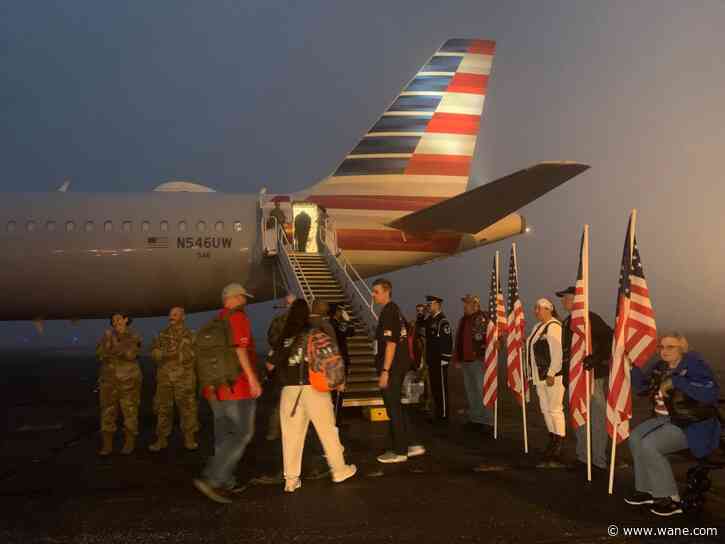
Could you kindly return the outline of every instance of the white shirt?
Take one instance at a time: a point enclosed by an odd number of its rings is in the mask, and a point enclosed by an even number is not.
[[[557,319],[553,318],[548,321],[540,323],[533,329],[526,342],[526,352],[530,370],[534,383],[539,383],[545,381],[546,376],[540,377],[538,371],[533,346],[538,340],[546,328],[546,339],[549,345],[551,361],[548,371],[547,376],[555,376],[562,368],[562,360],[563,356],[561,334],[562,336],[562,325]],[[547,330],[546,325],[552,323]]]

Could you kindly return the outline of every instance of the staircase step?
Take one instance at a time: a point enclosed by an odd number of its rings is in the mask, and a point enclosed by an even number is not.
[[[346,393],[343,397],[343,407],[354,407],[377,406],[381,406],[384,404],[381,395],[359,394],[351,394],[346,392]]]
[[[345,391],[352,394],[357,393],[362,393],[379,392],[380,390],[377,381],[373,382],[367,383],[350,383],[347,387]]]

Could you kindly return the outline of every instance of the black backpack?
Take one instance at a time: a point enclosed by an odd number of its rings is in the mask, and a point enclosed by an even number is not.
[[[232,343],[229,322],[230,312],[227,316],[215,318],[201,328],[196,335],[194,346],[196,358],[196,369],[199,385],[202,390],[209,386],[217,387],[223,385],[231,385],[236,382],[242,371],[235,347]]]

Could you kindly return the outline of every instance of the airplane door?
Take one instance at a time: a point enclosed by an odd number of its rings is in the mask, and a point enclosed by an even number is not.
[[[306,202],[295,202],[292,204],[293,218],[293,229],[294,247],[296,251],[311,253],[319,253],[319,248],[317,242],[317,237],[319,210],[317,204]]]

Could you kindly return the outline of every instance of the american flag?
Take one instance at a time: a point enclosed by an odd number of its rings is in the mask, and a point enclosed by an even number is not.
[[[498,251],[493,262],[491,276],[489,298],[489,319],[487,323],[486,338],[486,344],[484,364],[483,404],[487,407],[493,407],[497,399],[498,381],[498,365],[499,313],[499,298],[500,288],[498,280]]]
[[[584,368],[583,360],[591,351],[591,334],[589,316],[588,262],[589,258],[587,229],[585,228],[581,240],[579,265],[574,297],[574,306],[571,313],[570,326],[572,336],[570,356],[569,383],[569,402],[572,426],[576,428],[586,423],[587,411],[586,372]]]
[[[629,224],[624,249],[619,285],[615,326],[612,351],[612,363],[609,380],[610,386],[607,405],[607,427],[610,436],[614,437],[615,428],[617,424],[617,444],[629,436],[629,420],[632,416],[631,399],[630,364],[642,367],[655,352],[657,339],[656,324],[635,236],[635,221],[636,215],[633,211]]]
[[[169,247],[169,241],[168,237],[147,237],[147,248],[154,249],[165,249]]]
[[[509,268],[508,287],[508,305],[509,311],[507,319],[507,383],[520,405],[523,397],[528,394],[528,380],[524,377],[522,364],[523,358],[523,343],[525,336],[525,323],[523,306],[520,299],[517,274],[516,245],[512,244]]]

